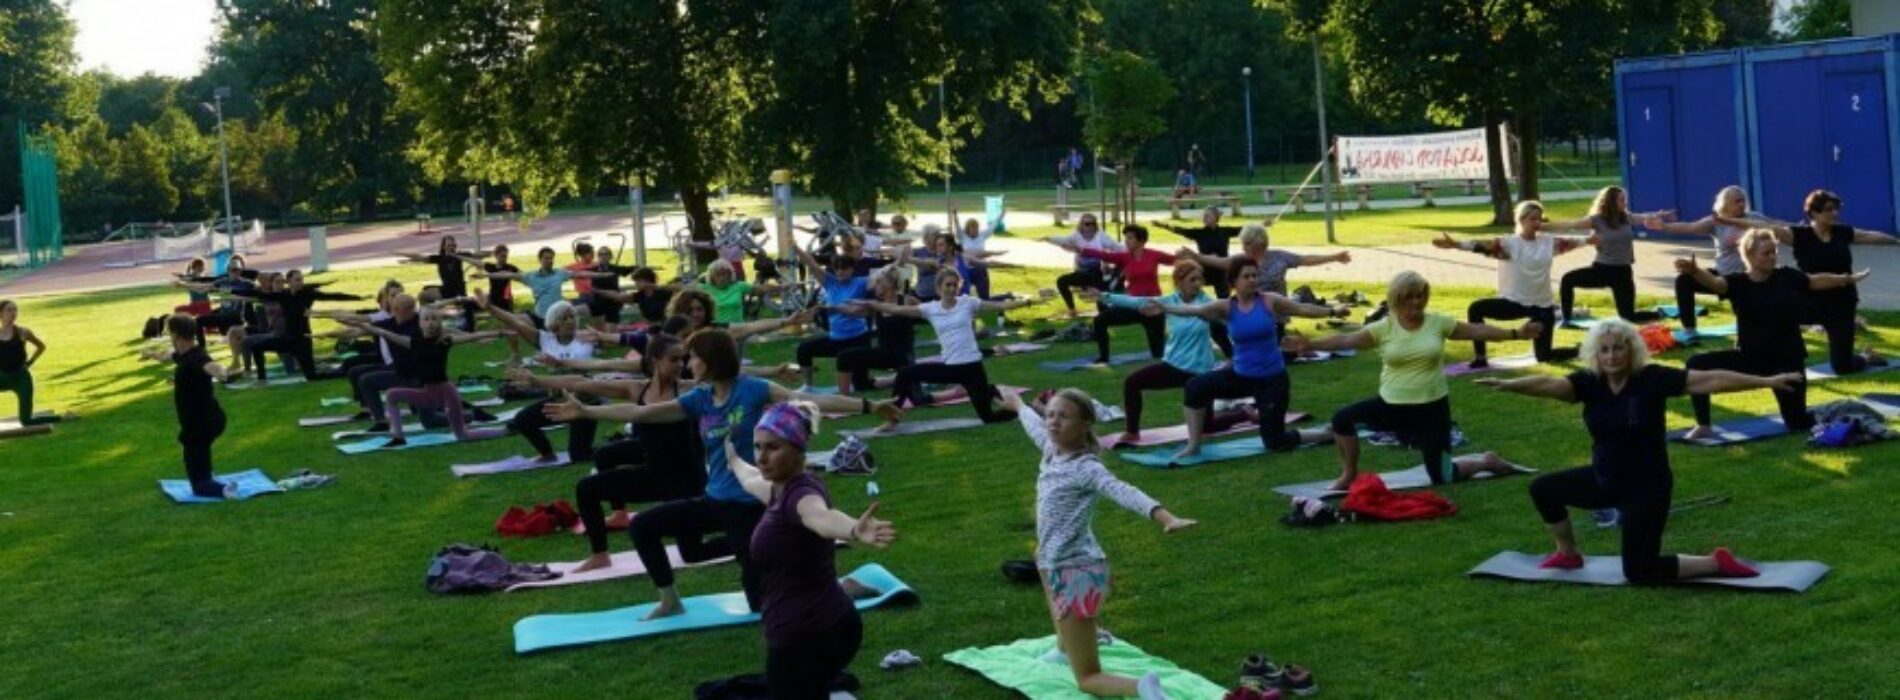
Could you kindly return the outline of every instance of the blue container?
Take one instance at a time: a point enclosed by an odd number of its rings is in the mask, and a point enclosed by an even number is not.
[[[1804,219],[1803,201],[1808,192],[1825,187],[1844,199],[1843,221],[1859,227],[1887,231],[1894,230],[1900,155],[1893,147],[1900,129],[1900,100],[1896,100],[1896,37],[1891,35],[1758,48],[1744,51],[1744,71],[1749,99],[1748,129],[1753,135],[1749,157],[1755,165],[1751,188],[1758,209],[1773,217],[1794,222]]]
[[[1696,220],[1707,214],[1716,191],[1730,185],[1748,186],[1752,178],[1742,52],[1723,51],[1675,56],[1618,60],[1615,66],[1620,164],[1632,211],[1675,210],[1682,220]]]

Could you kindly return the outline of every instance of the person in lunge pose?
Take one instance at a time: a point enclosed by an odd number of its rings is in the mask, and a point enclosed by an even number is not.
[[[182,447],[186,473],[193,494],[204,498],[232,498],[236,496],[235,487],[222,484],[214,479],[211,447],[226,429],[226,416],[215,396],[213,380],[221,382],[228,380],[227,368],[213,361],[195,339],[199,332],[195,318],[180,311],[167,319],[166,328],[170,343],[170,353],[160,347],[142,353],[145,359],[158,362],[172,362],[175,366],[173,374],[174,404],[180,428],[178,440]]]
[[[1158,675],[1151,672],[1138,679],[1105,673],[1100,663],[1097,619],[1110,590],[1110,574],[1106,555],[1091,529],[1095,502],[1099,496],[1160,524],[1166,534],[1196,525],[1196,521],[1177,517],[1153,498],[1114,476],[1101,461],[1092,427],[1096,418],[1093,399],[1078,389],[1063,389],[1042,406],[1023,406],[1015,394],[1004,398],[1008,410],[1013,411],[1040,454],[1036,500],[1037,562],[1057,636],[1057,646],[1043,660],[1070,666],[1080,691],[1102,697],[1138,696],[1146,700],[1166,697]]]
[[[1561,319],[1566,323],[1573,320],[1575,290],[1579,288],[1610,288],[1618,317],[1634,322],[1653,321],[1660,315],[1650,312],[1638,313],[1635,308],[1634,253],[1634,223],[1653,229],[1659,227],[1664,220],[1659,213],[1632,213],[1628,211],[1627,195],[1621,186],[1609,186],[1599,192],[1588,216],[1568,221],[1546,221],[1541,228],[1551,231],[1591,231],[1585,242],[1596,247],[1595,259],[1590,266],[1573,270],[1563,275],[1560,280]]]
[[[63,418],[57,414],[38,418],[34,414],[34,380],[30,369],[46,351],[46,345],[33,331],[17,324],[18,306],[12,299],[0,300],[0,392],[10,391],[15,394],[19,406],[18,421],[21,427],[58,422]],[[26,350],[28,344],[35,348],[29,356]]]
[[[1724,370],[1678,369],[1649,363],[1647,347],[1634,326],[1620,320],[1607,320],[1589,331],[1580,354],[1585,368],[1564,376],[1538,375],[1510,379],[1482,378],[1477,382],[1503,391],[1582,404],[1582,418],[1593,442],[1591,465],[1536,477],[1529,486],[1530,497],[1555,541],[1556,551],[1542,563],[1543,568],[1578,569],[1585,563],[1577,544],[1567,508],[1621,509],[1622,569],[1630,583],[1649,584],[1707,576],[1752,577],[1758,572],[1721,547],[1706,556],[1662,555],[1662,538],[1671,507],[1673,483],[1665,437],[1668,399],[1685,394],[1699,395],[1765,388],[1789,391],[1803,380],[1799,371],[1763,377]]]
[[[1454,241],[1448,233],[1433,241],[1434,246],[1445,249],[1461,249],[1498,259],[1498,296],[1471,302],[1467,314],[1469,323],[1480,324],[1487,319],[1510,320],[1529,318],[1546,330],[1533,338],[1534,356],[1541,364],[1575,357],[1574,350],[1553,350],[1551,344],[1556,324],[1557,304],[1552,294],[1550,275],[1554,257],[1583,247],[1582,239],[1538,235],[1543,228],[1544,208],[1538,201],[1523,201],[1515,209],[1516,230],[1514,234],[1487,240]],[[1485,340],[1474,340],[1474,359],[1469,363],[1472,368],[1488,367]]]
[[[1337,410],[1330,424],[1341,465],[1341,475],[1330,488],[1345,492],[1357,476],[1360,451],[1359,428],[1396,432],[1405,443],[1421,452],[1431,483],[1438,484],[1467,479],[1481,473],[1506,473],[1514,467],[1494,453],[1453,457],[1450,452],[1452,423],[1448,384],[1444,372],[1444,347],[1449,340],[1501,340],[1534,337],[1546,330],[1536,320],[1508,330],[1479,323],[1463,323],[1444,315],[1426,312],[1430,297],[1430,284],[1417,272],[1405,271],[1396,275],[1387,287],[1387,316],[1361,329],[1317,339],[1291,338],[1286,347],[1300,350],[1379,349],[1382,361],[1378,395]]]
[[[1000,395],[989,381],[975,335],[974,318],[979,311],[1005,311],[1024,307],[1034,302],[1025,299],[1002,302],[984,302],[972,296],[959,296],[957,292],[964,281],[954,269],[942,269],[938,274],[939,300],[909,306],[859,299],[853,303],[882,314],[924,319],[932,325],[943,351],[943,363],[913,364],[899,370],[893,389],[894,400],[900,404],[927,405],[930,400],[922,385],[926,382],[959,384],[967,394],[978,417],[986,424],[1010,420],[1011,416],[991,406]],[[892,417],[878,430],[887,431],[896,429],[899,417]]]

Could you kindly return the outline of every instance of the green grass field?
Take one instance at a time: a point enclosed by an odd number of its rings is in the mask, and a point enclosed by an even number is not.
[[[511,624],[529,614],[602,610],[651,600],[651,585],[640,579],[521,593],[447,598],[425,592],[422,578],[432,552],[450,542],[497,542],[513,561],[574,560],[585,554],[584,539],[563,535],[527,541],[499,540],[492,525],[508,506],[570,498],[582,466],[456,481],[445,467],[525,451],[519,439],[346,458],[331,448],[325,429],[298,429],[295,418],[320,413],[318,399],[347,393],[335,382],[220,394],[231,424],[216,450],[220,472],[260,467],[277,477],[302,467],[342,477],[333,487],[210,506],[175,506],[156,492],[153,480],[183,475],[165,371],[134,360],[139,322],[182,301],[176,290],[146,289],[25,299],[20,320],[52,345],[37,369],[41,406],[85,413],[50,436],[5,441],[0,491],[0,697],[683,697],[696,682],[762,668],[763,644],[755,626],[522,656],[512,653]],[[1695,588],[1619,589],[1522,585],[1465,578],[1464,571],[1499,550],[1545,551],[1549,544],[1520,479],[1442,488],[1462,512],[1441,521],[1292,530],[1275,522],[1287,506],[1269,487],[1336,474],[1330,449],[1160,472],[1109,458],[1110,468],[1202,526],[1164,538],[1157,526],[1103,504],[1095,521],[1118,578],[1103,621],[1116,634],[1227,686],[1244,656],[1259,650],[1312,668],[1327,697],[1834,697],[1891,695],[1900,683],[1890,652],[1900,633],[1893,614],[1900,574],[1891,504],[1900,476],[1877,467],[1900,456],[1900,444],[1842,452],[1807,451],[1797,438],[1729,449],[1672,447],[1678,498],[1726,493],[1733,503],[1684,513],[1671,524],[1665,548],[1697,553],[1722,544],[1759,559],[1821,559],[1835,571],[1804,596]],[[842,550],[840,569],[878,560],[921,592],[921,607],[867,612],[865,645],[854,666],[869,698],[1005,698],[1009,693],[940,659],[947,651],[1051,633],[1040,590],[1006,583],[997,564],[1032,555],[1035,453],[1011,423],[970,431],[874,441],[883,511],[902,532],[890,551]],[[1453,380],[1453,410],[1473,444],[1545,471],[1583,465],[1591,447],[1573,406],[1493,393],[1466,380]],[[1293,367],[1293,407],[1321,417],[1376,390],[1378,358]],[[1035,362],[1091,353],[1084,345],[992,362],[995,381],[1037,387],[1077,386],[1118,404],[1120,371],[1041,372]],[[342,290],[368,294],[387,275],[424,283],[432,270],[417,266],[330,275]],[[1893,388],[1892,374],[1817,383],[1812,403]],[[737,590],[737,570],[717,566],[680,573],[685,595]],[[1770,395],[1760,392],[1717,398],[1718,419],[1773,411]],[[840,506],[854,513],[867,504],[863,479],[827,478]],[[1415,453],[1368,446],[1367,467],[1384,471],[1414,465]],[[901,647],[927,659],[921,669],[885,674],[875,661]],[[476,363],[504,354],[498,344],[456,354],[456,373],[496,373]],[[1439,289],[1433,309],[1457,315],[1484,289]],[[1150,395],[1149,427],[1181,421],[1172,399]],[[1049,271],[1000,272],[998,287],[1027,291]],[[1582,526],[1586,552],[1614,554],[1617,536]],[[788,359],[790,342],[754,348],[755,361]],[[867,425],[862,417],[826,425],[815,447],[829,447],[833,429]],[[1114,337],[1121,352],[1139,347],[1139,331],[1126,327]],[[1294,220],[1277,231],[1300,243],[1311,223]],[[1672,428],[1690,424],[1689,403],[1673,403]],[[957,407],[916,411],[918,417],[968,415]],[[1893,328],[1900,314],[1872,314],[1878,327]],[[1495,356],[1528,351],[1528,343],[1506,343]],[[1675,350],[1659,360],[1679,365],[1688,353]]]

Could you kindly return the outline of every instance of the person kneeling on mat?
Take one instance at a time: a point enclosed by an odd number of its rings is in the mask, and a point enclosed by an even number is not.
[[[874,517],[879,505],[874,502],[858,517],[837,510],[824,483],[807,470],[806,449],[820,412],[813,403],[795,402],[771,405],[760,418],[751,438],[758,465],[748,463],[729,440],[723,447],[728,467],[748,494],[767,505],[750,541],[736,546],[749,546],[760,577],[767,683],[773,697],[780,700],[821,700],[830,696],[829,683],[848,666],[861,647],[864,626],[851,599],[881,594],[851,580],[839,582],[836,561],[836,542],[842,540],[884,549],[897,537],[891,523]]]
[[[1414,271],[1403,271],[1388,284],[1387,316],[1356,331],[1310,340],[1292,335],[1282,346],[1293,351],[1379,348],[1382,362],[1378,396],[1349,405],[1333,414],[1331,428],[1341,463],[1342,475],[1330,486],[1333,491],[1347,491],[1356,478],[1360,452],[1359,428],[1397,432],[1405,443],[1421,452],[1432,484],[1467,479],[1481,473],[1503,474],[1515,467],[1494,453],[1451,457],[1449,387],[1444,372],[1444,351],[1447,340],[1499,340],[1537,337],[1547,329],[1534,320],[1509,330],[1480,323],[1463,323],[1444,315],[1426,312],[1431,292],[1428,280]]]
[[[1611,318],[1590,329],[1582,346],[1580,358],[1585,367],[1564,377],[1541,375],[1509,379],[1481,378],[1477,382],[1499,390],[1581,404],[1584,423],[1593,440],[1592,465],[1536,477],[1528,489],[1558,548],[1542,564],[1543,568],[1576,569],[1584,566],[1567,508],[1619,508],[1622,514],[1622,567],[1630,583],[1644,584],[1707,576],[1752,577],[1759,573],[1721,547],[1706,556],[1661,555],[1662,536],[1671,507],[1673,480],[1666,445],[1667,399],[1687,393],[1701,395],[1767,388],[1785,391],[1803,381],[1799,371],[1763,377],[1725,370],[1685,370],[1649,364],[1648,349],[1633,324]]]
[[[181,311],[168,318],[166,324],[171,346],[170,353],[159,347],[142,353],[144,360],[175,363],[173,378],[175,407],[180,428],[178,440],[182,446],[187,476],[193,495],[208,498],[236,498],[236,487],[214,480],[211,446],[226,429],[226,416],[216,398],[212,381],[227,382],[229,377],[228,369],[212,360],[206,350],[195,341],[199,331],[196,319]]]
[[[1014,413],[1041,456],[1036,485],[1037,563],[1056,630],[1057,646],[1043,660],[1070,666],[1080,690],[1091,695],[1110,697],[1137,695],[1144,700],[1166,698],[1158,674],[1151,672],[1138,679],[1105,673],[1100,662],[1097,618],[1109,593],[1110,577],[1106,556],[1092,530],[1094,503],[1099,496],[1158,523],[1166,534],[1190,527],[1197,521],[1177,517],[1152,497],[1114,476],[1100,459],[1098,442],[1092,431],[1096,417],[1093,398],[1072,387],[1058,392],[1046,403],[1024,407],[1014,393],[1005,396],[1006,407]]]

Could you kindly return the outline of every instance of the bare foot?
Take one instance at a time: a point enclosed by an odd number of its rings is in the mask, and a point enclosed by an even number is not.
[[[1505,475],[1517,471],[1517,465],[1505,460],[1494,452],[1486,452],[1481,455],[1482,461],[1478,471],[1490,473],[1496,475]]]
[[[894,432],[898,428],[899,423],[895,421],[887,421],[874,429],[875,432],[886,433]]]
[[[1200,450],[1200,445],[1195,443],[1189,443],[1176,452],[1171,459],[1177,461],[1193,457],[1199,454]]]
[[[1356,478],[1356,475],[1344,475],[1335,480],[1328,488],[1329,491],[1340,492],[1348,492],[1351,484]]]
[[[602,552],[592,554],[577,567],[570,572],[576,574],[594,570],[607,568],[611,566],[611,559],[608,553]]]
[[[1692,441],[1709,439],[1715,437],[1715,432],[1711,426],[1699,425],[1684,434],[1682,439],[1686,441]]]
[[[1117,446],[1138,444],[1141,438],[1139,432],[1125,432],[1117,438],[1113,444]]]
[[[616,511],[604,520],[605,528],[612,530],[623,530],[629,527],[632,518],[630,514],[625,511]]]
[[[861,583],[851,578],[845,578],[839,583],[848,597],[854,600],[861,600],[875,598],[883,594],[880,590]]]
[[[661,600],[654,607],[642,620],[647,621],[679,615],[685,613],[683,604],[677,601]]]

